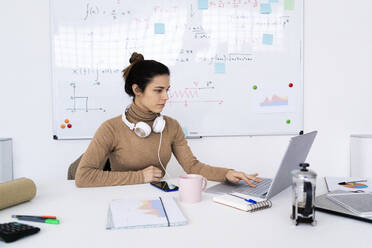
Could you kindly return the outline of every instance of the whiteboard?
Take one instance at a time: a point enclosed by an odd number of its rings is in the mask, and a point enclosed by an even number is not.
[[[169,92],[169,99],[163,113],[178,120],[188,137],[212,136],[298,134],[303,128],[303,0],[185,0],[181,1],[167,0],[143,0],[139,1],[119,0],[52,0],[51,5],[51,31],[53,102],[53,126],[55,139],[91,138],[101,123],[120,114],[131,100],[124,92],[124,84],[121,71],[127,66],[131,54],[135,51],[143,54],[146,59],[154,59],[167,65],[171,72],[171,88]]]

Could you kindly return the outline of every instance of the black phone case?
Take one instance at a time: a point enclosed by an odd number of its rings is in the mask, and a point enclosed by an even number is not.
[[[177,185],[175,189],[167,189],[169,190],[159,187],[158,185],[151,183],[150,184],[158,189],[159,189],[165,192],[169,192],[178,191],[179,187],[178,189]]]

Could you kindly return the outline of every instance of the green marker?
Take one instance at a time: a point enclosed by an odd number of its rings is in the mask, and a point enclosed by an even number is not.
[[[254,85],[253,88],[255,90],[258,88],[257,85]]]
[[[45,223],[52,224],[59,224],[60,223],[58,219],[47,219],[46,218]]]
[[[291,121],[290,120],[286,120],[286,123],[289,124],[290,124]]]

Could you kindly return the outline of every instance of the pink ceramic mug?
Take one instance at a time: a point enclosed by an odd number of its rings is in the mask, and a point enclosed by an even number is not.
[[[179,193],[181,202],[190,203],[195,203],[201,201],[202,197],[202,191],[204,191],[205,190],[207,185],[207,181],[203,176],[195,174],[188,174],[179,177]]]

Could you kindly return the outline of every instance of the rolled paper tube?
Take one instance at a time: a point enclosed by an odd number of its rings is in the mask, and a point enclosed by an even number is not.
[[[5,182],[4,183],[0,183],[0,209],[2,209],[19,204],[24,202],[29,201],[35,197],[36,193],[36,186],[34,182],[30,179],[26,178],[19,178],[14,180]]]

